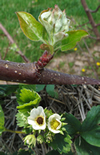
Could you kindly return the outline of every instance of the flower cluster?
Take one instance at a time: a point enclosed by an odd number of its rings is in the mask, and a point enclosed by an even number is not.
[[[41,12],[38,19],[45,28],[47,31],[49,35],[49,44],[52,45],[53,45],[60,40],[61,40],[65,37],[68,36],[67,32],[69,31],[70,23],[70,21],[66,16],[65,10],[63,11],[62,12],[56,4],[55,7],[51,12],[51,8],[48,8],[48,9]]]
[[[32,124],[33,129],[38,130],[45,130],[46,126],[46,116],[44,112],[44,109],[40,106],[31,110],[30,115],[28,118],[28,122],[31,126]],[[61,116],[58,114],[55,114],[51,115],[48,119],[48,124],[47,122],[48,126],[47,124],[49,130],[54,133],[55,133],[55,134],[60,132],[60,127],[61,129],[62,124],[60,120],[61,120]]]

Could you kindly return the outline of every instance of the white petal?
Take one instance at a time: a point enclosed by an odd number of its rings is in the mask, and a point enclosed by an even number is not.
[[[28,118],[28,122],[31,126],[32,124],[33,129],[38,130],[40,129],[43,130],[46,128],[46,124],[45,117],[44,109],[40,106],[37,108],[35,108],[31,110],[30,115]],[[44,125],[39,125],[36,121],[36,120],[38,116],[43,118],[44,119],[43,124]]]
[[[61,121],[57,119],[56,120],[60,123],[59,126],[56,128],[57,130],[61,128]]]
[[[48,18],[50,16],[51,12],[52,11],[47,11],[49,12],[45,12],[41,14],[41,19],[44,20],[44,18]]]
[[[40,106],[36,109],[39,111],[39,115],[44,115],[44,109]]]
[[[61,120],[60,122],[61,116],[58,114],[54,114],[50,116],[48,120],[48,128],[51,132],[55,133],[59,133],[61,131],[59,130],[61,127]],[[60,124],[59,125],[55,130],[51,128],[51,124],[49,123],[53,120],[55,120],[59,122]]]
[[[30,116],[34,118],[38,116],[38,113],[36,112],[38,112],[36,108],[35,108],[31,110]]]
[[[60,120],[61,118],[62,117],[58,114],[54,114],[49,117],[50,122],[52,119],[56,119]]]

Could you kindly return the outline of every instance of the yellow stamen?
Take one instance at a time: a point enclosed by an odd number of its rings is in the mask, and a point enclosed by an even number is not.
[[[61,124],[56,120],[52,120],[50,123],[52,129],[54,130],[58,129],[56,128]]]

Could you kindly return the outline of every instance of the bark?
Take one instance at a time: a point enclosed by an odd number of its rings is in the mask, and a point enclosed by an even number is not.
[[[36,62],[32,63],[20,63],[12,62],[1,60],[0,61],[0,80],[10,81],[14,82],[30,84],[62,84],[94,84],[100,84],[100,80],[92,79],[87,77],[83,77],[75,75],[71,75],[47,69],[46,68],[40,69],[37,68],[37,64]]]
[[[90,23],[92,25],[95,36],[96,34],[97,40],[100,40],[100,36],[99,32],[97,28],[97,24],[95,24],[94,20],[91,14],[91,9],[90,11],[85,0],[81,0],[81,2],[86,13]],[[98,6],[97,11],[99,8]]]

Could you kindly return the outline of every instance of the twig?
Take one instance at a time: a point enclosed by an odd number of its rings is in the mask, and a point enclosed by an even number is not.
[[[15,43],[15,41],[13,39],[4,27],[0,22],[0,29],[2,30],[9,40],[11,44]],[[16,52],[22,57],[25,62],[30,62],[23,53],[20,51],[20,50]],[[20,48],[16,45],[18,49]]]
[[[81,2],[86,13],[91,25],[92,25],[94,33],[96,36],[99,41],[100,39],[100,35],[98,29],[97,30],[96,25],[90,11],[85,0],[81,0]]]
[[[91,10],[89,9],[90,12],[93,13],[97,12],[99,10],[100,6],[100,5],[95,9],[97,10]]]
[[[86,85],[83,85],[86,95],[87,96],[88,102],[87,101],[85,97],[84,98],[84,99],[86,102],[89,108],[90,109],[91,109],[92,101],[91,95],[92,95],[89,91]],[[89,101],[89,105],[88,103]]]
[[[88,85],[89,88],[95,92],[95,93],[100,95],[100,91],[96,89],[91,85]]]
[[[96,65],[96,62],[94,58],[92,56],[87,44],[85,40],[83,38],[83,40],[88,52],[93,59],[93,60]],[[88,59],[89,64],[91,67],[94,73],[96,78],[98,79],[98,76],[95,70],[91,64],[90,60]]]
[[[3,60],[5,60],[7,54],[9,49],[9,47],[10,43],[6,49],[5,56],[4,54]]]

